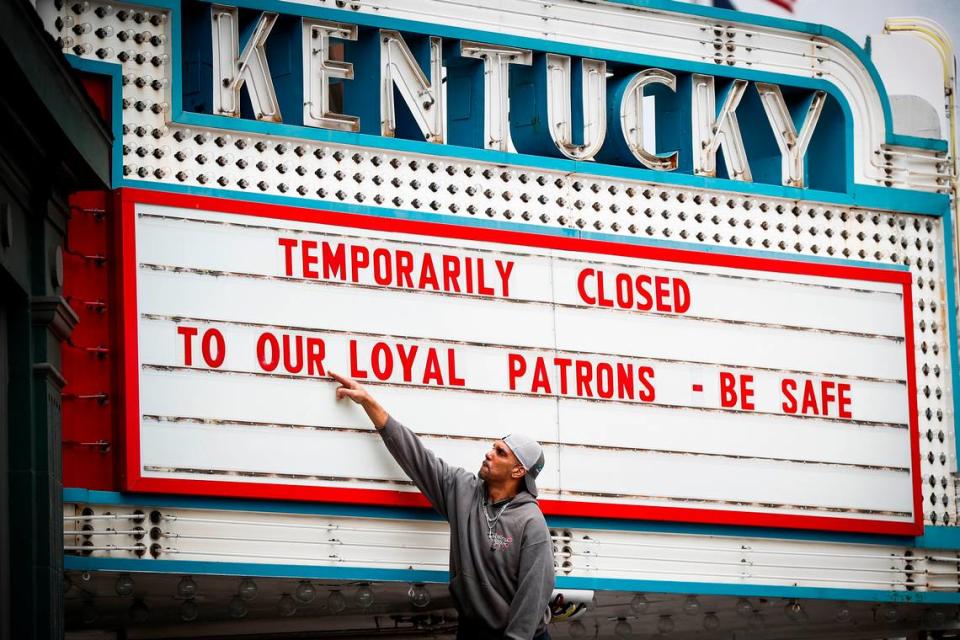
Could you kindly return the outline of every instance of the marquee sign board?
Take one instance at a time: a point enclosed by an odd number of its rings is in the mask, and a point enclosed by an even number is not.
[[[334,403],[325,372],[338,369],[367,382],[393,411],[452,462],[474,468],[490,439],[521,428],[547,444],[543,508],[548,513],[909,534],[927,524],[955,524],[954,358],[948,211],[951,168],[944,143],[894,133],[887,97],[867,53],[831,29],[665,2],[585,4],[574,0],[470,7],[446,0],[328,3],[275,0],[144,0],[139,4],[37,0],[37,11],[66,54],[83,71],[112,77],[116,137],[114,186],[127,189],[123,198],[125,322],[125,486],[128,490],[399,505],[422,504],[355,407]]]
[[[140,192],[126,192],[123,202],[123,254],[128,489],[404,505],[423,503],[357,407],[335,400],[328,370],[345,373],[367,383],[391,413],[422,435],[428,445],[451,463],[473,469],[494,439],[521,430],[545,443],[547,464],[541,476],[541,505],[547,514],[666,519],[893,533],[917,533],[921,514],[912,334],[910,275],[900,270],[782,260],[644,246]]]

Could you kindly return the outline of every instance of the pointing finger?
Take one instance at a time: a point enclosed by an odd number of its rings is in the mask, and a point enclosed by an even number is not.
[[[357,383],[351,379],[334,372],[335,371],[328,370],[328,374],[335,380],[346,387],[349,388],[355,387]]]

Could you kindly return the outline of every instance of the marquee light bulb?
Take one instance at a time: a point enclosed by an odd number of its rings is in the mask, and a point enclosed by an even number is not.
[[[278,612],[281,617],[291,617],[296,613],[297,609],[296,601],[288,594],[284,593],[281,597],[278,603]]]
[[[238,595],[242,600],[249,601],[255,598],[257,594],[258,588],[254,580],[245,577],[240,583],[238,589]]]
[[[636,594],[631,601],[630,606],[631,610],[636,613],[642,613],[648,609],[650,603],[643,594]]]
[[[664,615],[659,618],[657,626],[659,632],[663,634],[667,634],[672,632],[675,628],[675,623],[671,616],[667,615]]]
[[[357,603],[361,608],[365,609],[371,606],[374,602],[374,593],[369,585],[363,585],[358,588],[356,596]]]
[[[633,632],[632,627],[629,622],[621,618],[616,624],[614,628],[614,632],[618,637],[625,638],[629,638]]]
[[[426,607],[430,602],[430,597],[429,593],[423,584],[419,583],[411,584],[408,594],[411,604],[416,607],[421,608]]]
[[[327,608],[332,613],[340,613],[346,608],[347,604],[346,598],[345,598],[340,590],[332,590],[327,598]]]
[[[177,589],[177,593],[180,598],[191,599],[195,597],[197,593],[197,583],[189,576],[185,576],[178,582]]]
[[[97,621],[99,617],[99,613],[92,601],[89,600],[84,602],[81,608],[81,619],[84,624],[91,624]]]
[[[736,605],[736,611],[738,615],[742,617],[747,618],[752,615],[753,611],[753,607],[749,600],[745,598],[740,598]]]
[[[199,607],[193,599],[188,599],[183,602],[180,607],[180,614],[181,620],[188,622],[196,620],[199,616]]]
[[[129,617],[132,622],[137,623],[145,623],[149,618],[149,610],[146,604],[141,599],[136,599],[131,606],[129,610]]]
[[[133,578],[127,574],[122,574],[115,580],[115,590],[118,595],[124,597],[132,595],[135,589],[135,584]]]
[[[569,629],[569,635],[574,638],[581,638],[585,637],[587,632],[586,628],[579,620],[575,620],[570,624]]]
[[[703,625],[704,629],[712,631],[713,630],[717,630],[720,626],[720,620],[718,616],[714,613],[707,613],[704,617],[703,621]]]
[[[845,623],[850,621],[852,618],[852,613],[849,607],[845,604],[841,604],[837,610],[835,618],[837,622]]]
[[[785,605],[784,610],[786,617],[792,621],[797,622],[801,621],[805,615],[801,604],[795,600],[792,600]]]
[[[296,589],[295,594],[296,600],[302,603],[310,603],[316,598],[316,590],[310,581],[303,580],[299,583]]]
[[[928,628],[937,629],[943,627],[946,621],[946,615],[940,608],[933,608],[925,611],[923,618],[925,624]]]
[[[684,612],[688,615],[695,615],[700,612],[701,607],[700,603],[695,595],[691,595],[686,598],[683,607]]]
[[[896,607],[892,604],[888,604],[881,609],[881,616],[884,622],[889,623],[896,622],[898,615],[898,611]]]
[[[228,605],[228,612],[231,617],[237,619],[244,618],[248,612],[248,608],[246,603],[239,594],[231,599]]]

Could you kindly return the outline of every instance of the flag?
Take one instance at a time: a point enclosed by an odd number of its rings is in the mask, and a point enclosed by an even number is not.
[[[796,0],[768,0],[770,3],[780,7],[787,11],[792,13]]]
[[[792,13],[796,2],[796,0],[766,0],[766,1],[787,11]],[[713,7],[736,10],[737,8],[734,4],[733,0],[713,0]]]

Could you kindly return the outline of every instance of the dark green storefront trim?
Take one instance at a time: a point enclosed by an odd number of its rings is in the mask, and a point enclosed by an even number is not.
[[[60,368],[60,350],[78,319],[62,296],[62,252],[66,247],[67,197],[78,189],[109,189],[111,134],[50,35],[46,34],[33,7],[25,0],[5,0],[0,3],[0,68],[4,69],[3,89],[0,93],[0,640],[61,638],[63,634],[62,553],[61,390],[65,383]]]

